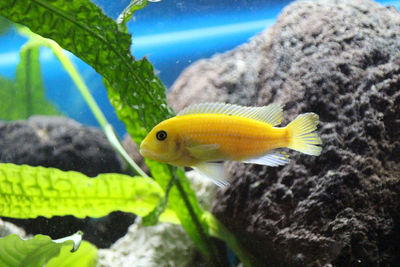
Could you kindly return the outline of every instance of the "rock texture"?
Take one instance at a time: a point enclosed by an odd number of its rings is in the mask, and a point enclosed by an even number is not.
[[[29,120],[12,122],[8,123],[0,122],[0,161],[37,166],[54,167],[63,170],[73,170],[81,172],[89,176],[94,176],[100,173],[121,173],[123,170],[123,163],[121,159],[108,142],[105,136],[101,130],[84,126],[68,118],[62,117],[33,116]]]
[[[192,102],[207,101],[221,101],[251,105],[264,105],[272,102],[285,103],[284,126],[298,114],[311,111],[319,114],[321,122],[319,132],[323,141],[323,152],[318,158],[291,152],[292,161],[286,167],[270,168],[256,165],[230,164],[231,185],[218,193],[214,204],[213,213],[231,230],[236,233],[245,246],[264,262],[266,266],[322,266],[330,263],[336,266],[400,266],[400,44],[400,13],[394,8],[381,6],[373,2],[364,0],[340,1],[298,1],[284,9],[274,26],[233,51],[197,62],[187,69],[170,89],[169,101],[177,110]]]
[[[141,220],[139,217],[133,226],[131,226],[127,234],[116,242],[108,249],[103,249],[99,250],[99,266],[104,267],[127,267],[134,266],[157,267],[166,267],[175,266],[179,267],[202,266],[207,266],[200,255],[194,244],[187,234],[180,225],[162,223],[149,227],[145,227],[141,225]],[[209,211],[216,192],[216,185],[209,180],[205,179],[195,172],[191,171],[186,174],[190,180],[202,207]]]
[[[138,266],[155,267],[180,266],[185,267],[193,266],[194,260],[196,256],[195,246],[188,236],[184,231],[181,226],[161,223],[154,226],[146,227],[141,226],[140,220],[130,227],[128,233],[114,244],[110,249],[103,249],[99,251],[99,261],[98,265],[101,267],[111,267],[115,266],[122,267]]]
[[[33,116],[28,121],[0,122],[0,162],[6,162],[36,166],[54,167],[63,170],[72,170],[81,172],[89,176],[95,176],[100,173],[122,173],[124,168],[122,160],[109,143],[102,131],[98,129],[82,125],[70,119],[63,117]],[[125,234],[128,228],[134,221],[135,215],[119,212],[114,212],[104,218],[96,219],[80,219],[70,216],[47,218],[41,217],[34,219],[21,220],[17,219],[6,219],[23,227],[29,234],[45,234],[50,236],[54,239],[64,237],[72,234],[79,230],[83,230],[85,234],[84,238],[101,247],[108,247],[116,240]]]

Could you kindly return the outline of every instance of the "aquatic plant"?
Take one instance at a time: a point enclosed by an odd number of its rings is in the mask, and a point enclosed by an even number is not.
[[[4,216],[24,218],[72,214],[78,217],[100,217],[112,210],[121,210],[130,211],[144,217],[145,224],[150,225],[154,224],[159,220],[180,223],[210,263],[221,266],[223,261],[215,248],[214,242],[210,237],[216,237],[225,241],[246,266],[256,265],[255,260],[244,250],[234,236],[211,214],[201,208],[183,170],[146,159],[152,175],[151,179],[127,156],[113,130],[94,101],[81,78],[67,58],[63,58],[61,49],[56,43],[65,49],[70,51],[94,68],[103,78],[110,100],[118,116],[123,122],[134,141],[139,144],[146,135],[157,123],[174,115],[172,110],[166,103],[164,86],[155,74],[152,66],[146,58],[135,60],[130,52],[131,36],[127,30],[126,23],[132,16],[134,11],[147,5],[147,0],[135,0],[125,9],[116,22],[105,15],[98,7],[88,0],[69,1],[65,0],[16,0],[10,2],[6,1],[0,2],[0,14],[15,22],[28,26],[32,31],[55,42],[48,40],[44,45],[49,46],[61,61],[83,94],[110,141],[137,173],[141,177],[130,177],[116,174],[101,175],[91,180],[82,174],[38,167],[18,166],[11,164],[0,164],[0,181],[3,185],[0,195],[3,199],[0,205],[0,215]],[[61,197],[67,197],[68,201],[58,201],[56,210],[49,204]],[[36,211],[23,212],[32,200]],[[108,202],[106,210],[100,200]],[[121,204],[122,199],[128,203]]]
[[[26,119],[32,115],[36,114],[47,115],[55,115],[60,113],[53,104],[46,99],[44,92],[44,86],[40,69],[39,54],[39,49],[42,43],[38,42],[39,38],[29,38],[28,42],[23,45],[20,50],[20,60],[17,67],[15,80],[11,80],[4,77],[0,77],[0,99],[8,99],[0,105],[0,119],[7,120]],[[0,34],[5,33],[12,25],[9,21],[3,18],[0,18]],[[22,27],[16,26],[16,28],[23,31]]]
[[[69,266],[67,267],[95,266],[97,255],[97,251],[96,247],[86,241],[82,241],[82,233],[79,232],[71,236],[56,240],[51,240],[48,236],[38,235],[31,239],[23,240],[16,235],[10,235],[0,240],[0,266],[17,266],[34,267],[38,266],[55,267]],[[59,256],[55,258],[56,254]]]

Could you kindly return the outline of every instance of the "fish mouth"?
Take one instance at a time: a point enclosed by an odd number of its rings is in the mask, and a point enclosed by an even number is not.
[[[141,147],[140,146],[139,152],[143,157],[148,158],[154,158],[155,152],[154,154],[151,150]]]
[[[164,163],[165,159],[164,158],[157,153],[156,153],[149,149],[147,149],[144,147],[140,147],[139,152],[144,158],[147,158],[152,160],[163,161]]]

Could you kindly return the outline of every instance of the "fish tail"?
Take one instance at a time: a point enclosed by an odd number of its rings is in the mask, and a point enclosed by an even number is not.
[[[300,115],[287,126],[288,131],[289,135],[289,143],[288,147],[292,149],[309,155],[313,155],[317,156],[320,155],[322,148],[317,145],[322,145],[321,139],[315,131],[319,122],[319,116],[314,113],[306,113]]]

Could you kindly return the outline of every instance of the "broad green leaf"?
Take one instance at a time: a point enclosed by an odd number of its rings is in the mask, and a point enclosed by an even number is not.
[[[69,50],[90,65],[103,76],[110,100],[114,107],[119,118],[125,123],[127,130],[136,143],[140,143],[147,133],[159,122],[173,115],[172,109],[167,106],[164,87],[154,72],[152,65],[145,58],[136,62],[130,52],[130,35],[120,31],[116,23],[102,13],[100,9],[88,0],[77,0],[73,1],[59,0],[15,0],[11,2],[6,1],[0,2],[0,14],[27,26],[33,31],[45,37],[53,39],[65,49]],[[172,188],[169,196],[170,204],[185,229],[204,254],[210,257],[214,250],[206,234],[207,225],[199,221],[203,211],[200,207],[192,189],[184,175],[180,175],[177,183],[181,186]],[[169,181],[175,173],[175,169],[171,171],[166,165],[153,162],[149,165],[156,182],[165,190]]]
[[[93,263],[97,256],[97,249],[91,245],[84,242],[82,250],[78,249],[81,243],[82,233],[79,232],[71,236],[57,240],[51,240],[50,237],[42,235],[36,235],[34,238],[25,240],[16,235],[10,235],[0,239],[0,266],[5,267],[34,267],[43,266],[51,259],[59,255],[61,249],[64,253],[60,255],[64,260],[73,252],[65,253],[63,247],[65,247],[65,251],[69,251],[74,250],[77,255],[74,258],[81,256],[84,264],[78,265],[72,261],[70,262],[76,264],[67,266],[80,266],[85,267],[94,266]],[[54,264],[49,266],[55,266]]]
[[[91,94],[82,77],[74,65],[64,52],[64,50],[54,41],[50,39],[41,37],[41,36],[34,33],[24,26],[18,26],[18,32],[31,40],[28,42],[39,47],[42,46],[49,48],[59,60],[65,70],[69,75],[90,108],[109,141],[113,146],[133,169],[141,176],[147,176],[133,160],[129,156],[122,146],[112,127],[107,120],[100,108]]]
[[[134,139],[138,143],[154,125],[172,114],[171,109],[167,106],[165,98],[165,88],[155,75],[152,67],[146,59],[135,61],[130,52],[131,38],[129,34],[120,32],[116,23],[108,17],[94,4],[88,0],[76,0],[72,1],[62,0],[17,0],[13,1],[0,1],[0,14],[14,21],[28,26],[33,32],[54,40],[64,48],[70,51],[90,65],[107,80],[113,92],[109,94],[119,117],[124,121],[129,132],[135,132]],[[126,99],[114,99],[117,93],[130,96]],[[121,110],[121,106],[130,108],[130,114],[125,114],[126,110]],[[141,126],[129,121],[133,119],[138,120]]]
[[[141,177],[132,177],[120,174],[101,174],[94,178],[90,178],[80,173],[72,171],[67,172],[52,168],[22,166],[9,163],[0,163],[0,216],[16,218],[34,218],[38,216],[50,217],[54,216],[73,215],[79,218],[88,217],[102,217],[113,211],[119,210],[126,212],[132,212],[140,216],[145,216],[154,208],[163,196],[163,191],[152,179]],[[161,218],[162,221],[177,223],[176,215],[168,208]]]
[[[64,246],[62,247],[59,255],[49,260],[45,267],[93,267],[97,266],[97,248],[93,245],[86,241],[82,241],[82,242],[78,250],[72,253],[70,247]]]

